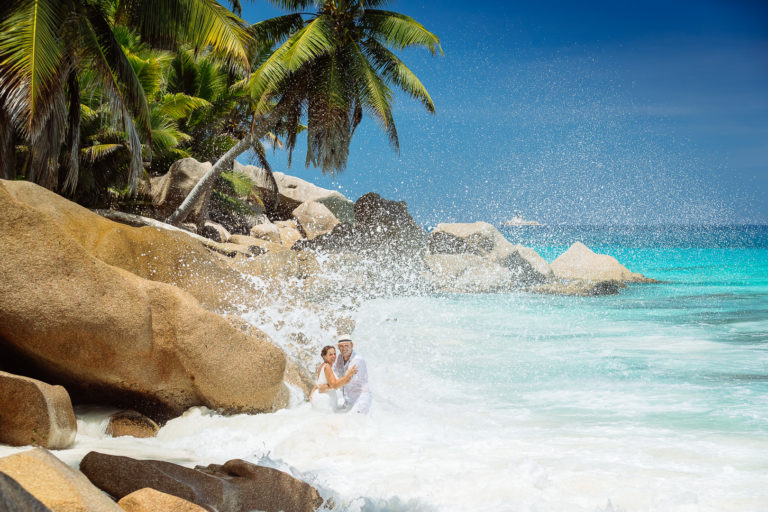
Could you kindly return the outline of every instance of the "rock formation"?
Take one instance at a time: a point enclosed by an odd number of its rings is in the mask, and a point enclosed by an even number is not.
[[[640,274],[631,272],[611,256],[596,254],[580,242],[575,242],[568,250],[553,261],[551,267],[557,277],[568,279],[577,279],[593,281],[647,282],[652,282]]]
[[[270,411],[287,404],[288,393],[282,381],[286,355],[263,335],[246,335],[231,325],[226,319],[201,307],[194,297],[174,286],[145,279],[108,263],[112,258],[136,265],[129,256],[141,250],[141,244],[129,244],[130,239],[141,239],[151,228],[134,228],[109,222],[31,183],[0,181],[0,217],[8,223],[0,233],[3,256],[0,266],[0,346],[28,375],[65,386],[74,398],[135,409],[158,420],[177,415],[195,404],[228,411]],[[119,240],[127,255],[105,249],[105,242]],[[238,271],[228,269],[234,278],[246,281]],[[229,268],[210,265],[213,271]],[[203,247],[201,256],[212,257]],[[69,204],[59,209],[60,200]]]

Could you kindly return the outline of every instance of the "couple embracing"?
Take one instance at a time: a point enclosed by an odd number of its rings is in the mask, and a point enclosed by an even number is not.
[[[354,412],[364,414],[369,413],[372,398],[368,383],[368,374],[365,360],[354,352],[352,338],[348,335],[340,335],[337,340],[337,345],[340,353],[337,357],[335,348],[330,345],[323,348],[321,354],[323,361],[318,374],[317,383],[310,395],[310,401],[314,409],[336,412]],[[345,405],[339,409],[336,392],[341,387]],[[340,379],[336,375],[343,375]]]

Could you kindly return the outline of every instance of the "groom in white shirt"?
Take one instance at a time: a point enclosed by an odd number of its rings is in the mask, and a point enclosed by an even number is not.
[[[337,342],[341,357],[337,357],[333,367],[335,375],[345,375],[350,367],[355,365],[357,372],[352,378],[350,382],[342,387],[343,395],[345,402],[344,410],[364,414],[369,412],[371,404],[372,398],[368,382],[368,377],[367,368],[365,360],[354,352],[353,347],[353,341],[349,335],[342,335],[338,337]]]

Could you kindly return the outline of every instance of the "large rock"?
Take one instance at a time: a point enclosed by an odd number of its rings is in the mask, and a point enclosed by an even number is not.
[[[1,181],[2,188],[16,201],[37,211],[46,224],[52,224],[51,229],[58,228],[91,255],[110,266],[118,267],[145,279],[166,283],[180,288],[191,294],[205,307],[213,311],[228,310],[249,300],[254,291],[248,279],[230,267],[228,259],[221,256],[227,252],[227,244],[219,244],[179,230],[161,229],[157,227],[136,227],[112,221],[41,187],[27,181]],[[120,215],[120,219],[142,218],[136,216]],[[30,232],[36,231],[36,227],[30,226]],[[230,256],[238,251],[233,247]],[[220,283],[228,283],[225,288]]]
[[[622,265],[612,256],[596,254],[580,242],[575,242],[568,250],[552,262],[551,267],[557,277],[565,279],[577,279],[593,281],[647,282],[654,281],[646,278],[641,274],[632,272]]]
[[[244,512],[255,510],[270,512],[284,511],[309,512],[322,505],[322,499],[313,487],[287,474],[274,469],[254,465],[238,459],[229,461],[222,466],[214,465],[192,469],[162,461],[148,460],[138,460],[126,457],[89,452],[80,463],[81,471],[98,487],[118,499],[145,487],[149,487],[178,497],[213,511],[232,512]]]
[[[151,178],[151,194],[157,218],[164,219],[174,212],[204,175],[213,165],[209,162],[200,162],[192,158],[184,158],[173,163],[166,174],[159,177]],[[207,191],[194,206],[185,221],[195,224],[201,231],[208,217],[208,206],[210,198],[210,191]]]
[[[440,254],[472,254],[482,256],[494,263],[507,269],[512,273],[513,279],[517,286],[528,286],[543,283],[552,277],[553,273],[548,263],[532,249],[525,247],[520,244],[513,245],[491,224],[483,222],[473,223],[440,223],[429,235],[429,242],[430,252]]]
[[[398,264],[419,259],[426,250],[427,238],[424,229],[415,222],[408,212],[406,203],[387,200],[375,193],[368,193],[358,199],[354,206],[356,224],[339,223],[331,232],[307,241],[300,241],[294,244],[294,249],[301,250],[306,248],[331,252],[351,252],[362,253],[369,257],[376,257],[384,261]]]
[[[36,445],[51,449],[66,449],[74,443],[77,431],[77,425],[69,394],[62,386],[52,386],[41,381],[0,371],[0,442],[15,446]]]
[[[57,212],[55,204],[64,200],[38,186],[0,181],[0,216],[5,224],[0,233],[0,276],[0,343],[6,371],[23,366],[25,375],[64,385],[75,400],[107,403],[138,411],[160,420],[176,415],[196,404],[232,412],[271,411],[287,404],[288,393],[282,381],[286,355],[262,333],[246,336],[222,317],[202,308],[196,298],[173,286],[144,279],[90,255],[85,246],[100,246],[98,237],[102,232],[87,223],[89,218],[72,208]],[[33,188],[40,206],[19,200],[8,191]],[[100,221],[115,224],[107,233],[118,229],[141,236],[142,229],[118,225],[90,213]],[[56,215],[70,219],[65,230],[56,221]],[[127,243],[131,252],[142,249]],[[71,233],[76,226],[81,226],[81,232]],[[233,277],[241,274],[230,268]]]
[[[51,512],[51,510],[26,490],[17,482],[12,478],[4,473],[0,472],[0,510],[10,512]]]
[[[303,203],[292,212],[292,216],[297,222],[307,239],[311,240],[320,235],[330,232],[340,222],[330,210],[321,203],[313,201],[308,201]]]
[[[340,222],[355,223],[353,203],[339,192],[322,188],[304,180],[276,171],[273,175],[278,188],[279,202],[276,212],[271,212],[274,219],[283,220],[290,218],[291,212],[304,202],[312,201],[320,203],[329,209]],[[274,198],[271,184],[264,169],[250,165],[243,166],[238,161],[233,164],[233,170],[244,173],[255,183],[266,203],[271,205]]]
[[[95,486],[80,472],[68,466],[45,449],[37,448],[31,450],[0,458],[0,471],[11,477],[27,491],[51,510],[55,512],[124,512],[120,507]]]
[[[118,505],[126,512],[206,512],[205,508],[173,495],[161,492],[148,487],[148,488],[141,489],[127,495],[118,501]]]

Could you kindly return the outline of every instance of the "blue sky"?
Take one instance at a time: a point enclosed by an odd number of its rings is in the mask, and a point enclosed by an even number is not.
[[[433,58],[425,50],[407,50],[399,54],[428,88],[438,110],[432,116],[411,99],[398,94],[394,113],[402,147],[398,156],[374,121],[363,121],[352,142],[347,170],[334,178],[303,167],[305,144],[298,145],[293,166],[288,172],[328,188],[337,189],[353,200],[371,190],[387,198],[407,201],[411,213],[421,223],[489,221],[498,224],[520,210],[524,216],[552,224],[654,223],[768,223],[768,2],[713,1],[577,2],[423,2],[403,0],[393,2],[389,8],[412,16],[440,37],[445,56]],[[250,22],[281,14],[265,2],[244,3],[243,17]],[[270,158],[275,170],[286,170],[287,156],[278,152]]]

